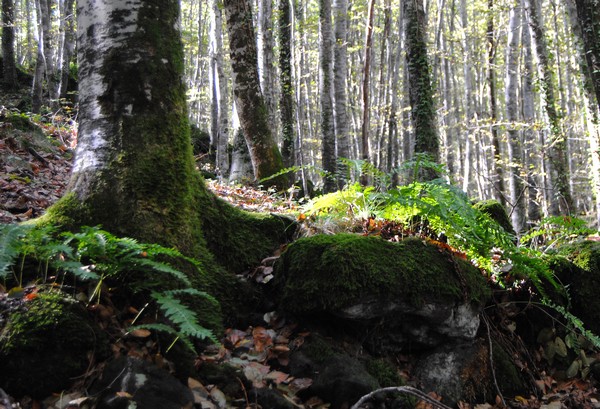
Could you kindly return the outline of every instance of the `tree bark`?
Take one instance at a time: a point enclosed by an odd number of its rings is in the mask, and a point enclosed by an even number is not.
[[[509,16],[509,22],[506,65],[505,84],[506,118],[508,122],[508,140],[507,149],[509,174],[508,178],[510,201],[512,208],[511,217],[514,230],[519,234],[526,229],[524,184],[522,177],[522,151],[521,134],[516,126],[519,119],[519,106],[517,97],[519,84],[519,59],[521,13],[520,1],[518,0],[512,4]]]
[[[362,116],[361,139],[361,159],[366,162],[370,161],[370,77],[373,39],[373,30],[375,6],[375,0],[369,0],[368,5],[367,25],[365,29],[365,39],[363,63],[362,78]],[[364,185],[368,184],[368,175],[363,173],[360,181]]]
[[[575,0],[577,11],[577,17],[580,23],[581,30],[576,33],[580,35],[584,46],[587,65],[586,74],[592,84],[596,98],[596,102],[600,108],[600,2],[597,0]]]
[[[252,22],[252,15],[249,2],[245,0],[224,0],[224,5],[229,36],[231,62],[233,77],[233,88],[240,121],[252,160],[254,175],[257,182],[264,178],[274,175],[283,169],[282,157],[269,126],[268,110],[261,92],[257,68],[257,54],[254,29]],[[282,189],[288,184],[285,176],[279,176],[264,183]]]
[[[348,29],[348,0],[333,0],[334,31],[335,40],[334,53],[334,58],[333,62],[334,78],[333,86],[334,90],[334,120],[337,152],[336,156],[339,158],[350,158],[350,146],[348,131],[348,116],[346,84],[347,80],[347,61],[348,57],[347,53],[348,43],[347,35]],[[346,167],[338,165],[338,188],[342,188],[346,178]]]
[[[402,0],[404,17],[404,24],[406,43],[410,102],[411,108],[411,117],[415,138],[415,153],[425,154],[435,161],[439,161],[439,154],[440,150],[434,104],[429,63],[427,52],[425,25],[425,16],[422,2],[418,0]],[[420,169],[420,179],[425,180],[433,179],[439,176],[433,169]]]
[[[290,0],[279,0],[279,18],[278,23],[279,45],[280,87],[280,119],[282,131],[282,155],[285,168],[294,166],[295,162],[294,102],[294,89],[292,73],[292,11]]]
[[[549,210],[551,215],[569,214],[574,211],[572,197],[570,192],[566,142],[559,114],[557,110],[552,65],[543,26],[539,0],[524,0],[525,7],[538,61],[538,69],[541,79],[541,85],[544,102],[544,108],[548,119],[549,133],[548,145],[544,148],[548,150],[549,164],[549,184],[548,188],[550,193]]]
[[[3,76],[2,81],[3,87],[7,90],[13,90],[18,87],[14,43],[15,36],[14,23],[14,4],[13,0],[2,0],[2,64]]]
[[[66,98],[69,83],[70,65],[75,49],[75,23],[74,6],[75,0],[60,0],[61,15],[60,30],[61,35],[59,47],[60,56],[57,59],[57,70],[56,75],[57,81],[52,98],[57,101],[61,98]]]
[[[227,80],[224,73],[222,19],[221,4],[220,0],[210,0],[210,40],[209,51],[210,63],[211,105],[211,143],[216,149],[216,166],[217,173],[221,176],[228,176],[229,172],[229,161],[227,149],[229,138],[229,117],[228,113],[229,105],[229,93]]]
[[[327,173],[324,179],[324,192],[333,192],[336,188],[337,159],[335,149],[335,134],[333,110],[333,35],[331,17],[332,11],[331,4],[331,0],[319,0],[319,30],[320,34],[319,57],[319,87],[321,114],[320,123],[322,143],[322,160],[323,168]]]

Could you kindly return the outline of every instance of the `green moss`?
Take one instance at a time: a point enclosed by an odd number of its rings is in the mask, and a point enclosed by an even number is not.
[[[492,200],[488,200],[477,202],[474,207],[489,216],[495,221],[508,233],[515,235],[515,233],[510,220],[506,211],[502,204],[495,200],[491,199]]]
[[[366,369],[375,378],[382,387],[403,386],[405,382],[400,376],[395,366],[386,359],[382,358],[367,360]]]
[[[331,345],[327,342],[320,336],[315,334],[311,336],[309,340],[302,346],[302,350],[306,355],[309,358],[314,362],[318,364],[322,364],[332,357],[336,354],[334,350]]]
[[[17,396],[27,395],[40,398],[69,387],[75,377],[84,374],[89,365],[90,353],[97,359],[107,358],[108,350],[107,341],[104,336],[88,317],[85,310],[77,303],[58,292],[40,293],[36,299],[26,303],[25,309],[11,314],[6,325],[0,334],[0,386],[10,394]]]
[[[493,342],[493,366],[492,370],[495,371],[495,376],[498,386],[501,391],[509,396],[513,396],[525,392],[527,389],[521,376],[509,354],[497,343]],[[493,394],[495,391],[491,391]]]
[[[468,301],[475,303],[484,303],[489,296],[489,290],[481,273],[466,261],[454,258],[444,250],[415,239],[394,243],[388,242],[376,237],[367,237],[349,234],[323,235],[301,239],[291,244],[276,265],[276,283],[281,291],[281,305],[290,312],[305,313],[343,308],[363,299],[401,300],[418,305],[430,300]]]
[[[559,280],[568,288],[572,305],[572,312],[584,322],[585,326],[596,334],[600,334],[600,298],[597,294],[597,289],[600,288],[600,243],[591,241],[582,241],[561,248],[559,252],[574,264],[573,266],[566,262],[559,263],[554,264],[553,268],[557,273]]]

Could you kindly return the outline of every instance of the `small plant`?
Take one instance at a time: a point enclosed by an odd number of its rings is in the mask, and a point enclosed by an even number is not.
[[[576,217],[570,216],[551,216],[543,219],[536,227],[531,229],[528,233],[521,238],[521,243],[526,243],[532,248],[546,252],[560,245],[565,244],[577,239],[591,235],[596,233],[596,231],[588,227],[585,221]]]
[[[49,270],[53,273],[57,284],[62,284],[69,276],[80,282],[89,282],[95,285],[88,302],[101,302],[103,284],[108,281],[135,293],[147,292],[167,320],[168,324],[146,324],[137,326],[172,333],[189,347],[193,349],[191,338],[216,340],[213,334],[207,329],[198,324],[198,318],[194,312],[181,302],[180,297],[185,296],[201,297],[211,303],[217,304],[216,300],[207,293],[191,288],[191,284],[187,276],[175,266],[179,263],[186,263],[201,271],[201,265],[198,261],[183,255],[178,250],[154,244],[144,244],[130,238],[119,238],[97,227],[83,227],[81,231],[76,233],[68,232],[58,234],[50,227],[41,228],[25,225],[0,225],[0,280],[8,281],[11,277],[19,288],[23,285],[23,277],[26,260],[34,260],[37,264],[37,280],[48,281]],[[169,282],[180,289],[164,290],[164,282]]]

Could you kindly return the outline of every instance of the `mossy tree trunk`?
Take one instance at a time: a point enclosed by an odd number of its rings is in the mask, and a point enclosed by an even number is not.
[[[257,51],[250,2],[246,0],[224,0],[223,4],[225,11],[229,36],[231,61],[233,77],[233,89],[240,122],[250,153],[254,172],[254,176],[257,181],[275,174],[283,169],[283,160],[270,128],[268,110],[261,92],[257,68]],[[287,182],[285,177],[278,177],[266,183],[281,188],[286,187]]]
[[[404,26],[406,42],[410,106],[411,104],[411,117],[415,138],[415,145],[414,152],[428,155],[433,160],[438,161],[440,156],[440,145],[438,136],[430,68],[427,52],[425,24],[425,14],[422,2],[413,0],[403,0]],[[419,177],[423,180],[428,180],[438,177],[437,173],[431,169],[421,169]]]
[[[285,167],[292,167],[295,163],[295,134],[294,129],[295,125],[294,110],[294,86],[292,66],[292,23],[293,19],[292,8],[289,0],[279,0],[278,6],[279,10],[278,25],[279,47],[280,85],[280,119],[282,130],[282,156]]]
[[[78,4],[79,118],[78,144],[67,195],[54,205],[39,222],[56,224],[70,230],[82,225],[99,225],[116,235],[132,237],[141,241],[177,247],[184,254],[198,258],[203,264],[203,274],[193,277],[193,283],[208,290],[220,300],[225,311],[238,311],[232,304],[246,302],[237,289],[235,276],[224,272],[240,272],[259,262],[288,237],[290,222],[278,217],[247,214],[232,207],[209,192],[195,166],[190,138],[185,89],[183,81],[183,49],[178,25],[180,10],[178,0],[122,0],[107,2],[92,0],[80,0]]]
[[[14,39],[14,4],[13,0],[2,0],[2,57],[3,55],[2,66],[3,74],[2,83],[5,89],[15,89],[17,86],[17,77],[15,60]]]

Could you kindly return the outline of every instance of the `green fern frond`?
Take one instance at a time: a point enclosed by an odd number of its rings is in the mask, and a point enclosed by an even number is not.
[[[27,233],[31,231],[33,227],[28,225],[10,224],[0,225],[0,279],[4,279],[10,272],[10,270],[21,253],[22,245],[21,240]]]
[[[179,300],[167,292],[160,293],[158,292],[152,292],[151,294],[152,298],[156,301],[164,315],[177,327],[182,335],[194,337],[200,339],[209,339],[217,344],[218,341],[211,331],[198,324],[198,319],[194,311],[192,311]]]
[[[142,266],[152,270],[155,272],[166,273],[170,275],[178,280],[182,283],[189,286],[191,283],[188,277],[182,272],[165,263],[146,258],[140,258],[135,259],[134,265],[137,267]]]

